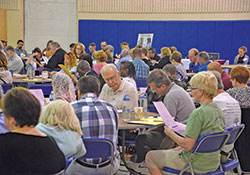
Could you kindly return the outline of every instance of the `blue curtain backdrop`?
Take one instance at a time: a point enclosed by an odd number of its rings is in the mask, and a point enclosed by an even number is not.
[[[79,20],[79,42],[83,42],[86,47],[86,51],[89,53],[88,46],[91,42],[95,42],[99,51],[100,47],[100,42],[105,41],[115,47],[115,53],[119,54],[121,50],[120,47],[120,43],[124,41],[129,42],[130,47],[134,47],[137,42],[138,33],[154,33],[153,44],[152,48],[156,48],[157,53],[160,53],[160,48],[165,46],[169,47],[174,46],[182,53],[183,57],[187,56],[189,48],[196,48],[200,51],[205,51],[213,53],[216,52],[220,53],[220,59],[229,59],[232,64],[235,57],[237,55],[239,46],[245,45],[250,51],[250,20],[234,21],[127,21],[105,20]],[[248,55],[250,55],[248,50]]]

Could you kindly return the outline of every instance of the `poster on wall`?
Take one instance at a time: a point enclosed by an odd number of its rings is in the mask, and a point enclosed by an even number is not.
[[[152,47],[153,35],[155,34],[138,34],[137,46],[138,45],[143,47],[147,47],[145,48],[150,49]]]

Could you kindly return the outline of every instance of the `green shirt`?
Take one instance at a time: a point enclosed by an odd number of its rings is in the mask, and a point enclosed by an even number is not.
[[[187,136],[198,140],[201,137],[206,134],[222,132],[224,131],[224,127],[225,123],[224,119],[224,115],[221,109],[214,103],[208,103],[204,104],[200,107],[196,109],[190,114],[184,134]],[[217,152],[209,153],[195,153],[192,158],[192,164],[194,169],[202,171],[214,171],[219,167],[220,161],[220,153],[218,150]],[[191,151],[183,150],[182,152],[182,156],[185,161],[187,161],[191,154]]]

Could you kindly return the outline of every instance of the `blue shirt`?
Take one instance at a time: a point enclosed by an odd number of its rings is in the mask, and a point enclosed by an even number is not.
[[[197,73],[199,70],[200,66],[201,66],[199,62],[195,65],[195,63],[194,62],[190,62],[189,67],[190,70],[192,70],[192,72]]]
[[[3,134],[9,132],[5,125],[3,112],[1,110],[0,113],[0,134]]]
[[[116,146],[118,142],[118,114],[115,108],[110,104],[106,102],[98,100],[96,95],[92,93],[85,93],[78,101],[74,102],[71,103],[71,104],[75,111],[76,115],[79,119],[84,138],[105,138],[109,139],[114,142],[114,147],[115,155],[117,155],[116,150]],[[96,160],[86,159],[88,160],[83,160],[85,161],[93,163],[99,163],[105,161],[100,159]]]
[[[139,58],[135,58],[132,62],[134,64],[136,72],[136,78],[143,78],[147,79],[148,78],[149,70],[149,66],[146,64],[145,64],[143,60]]]
[[[206,71],[207,71],[207,66],[212,62],[210,61],[206,62],[204,65],[200,66],[199,71],[199,72]]]
[[[23,49],[20,49],[20,50],[17,48],[15,48],[15,50],[16,54],[20,57],[24,57],[22,56],[27,57],[28,56],[27,51]],[[24,55],[21,55],[22,54]]]
[[[126,56],[120,59],[117,66],[118,68],[119,71],[120,69],[120,64],[123,62],[128,61],[132,61],[132,57],[129,55]]]

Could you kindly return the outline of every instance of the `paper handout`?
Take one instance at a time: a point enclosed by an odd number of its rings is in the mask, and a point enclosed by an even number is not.
[[[42,108],[44,105],[44,95],[42,89],[29,89],[30,92],[38,99],[41,104]]]
[[[158,101],[160,102],[153,102],[153,103],[157,110],[164,122],[167,127],[171,128],[177,133],[183,136],[184,136],[184,131],[186,127],[187,126],[181,123],[177,122],[176,122],[169,112],[165,106],[162,101]]]

